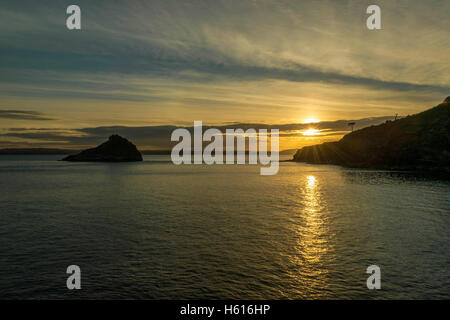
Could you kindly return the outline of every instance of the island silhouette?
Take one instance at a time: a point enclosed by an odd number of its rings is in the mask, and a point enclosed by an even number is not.
[[[143,159],[141,154],[135,145],[126,139],[116,134],[110,136],[108,141],[94,148],[91,148],[74,155],[70,155],[62,159],[62,161],[96,162],[127,162],[142,161]]]
[[[436,170],[450,172],[450,95],[440,104],[423,112],[393,121],[387,121],[382,124],[361,129],[345,135],[341,140],[334,142],[328,142],[317,145],[303,147],[294,154],[293,161],[304,162],[314,164],[330,164],[361,168],[413,170]]]

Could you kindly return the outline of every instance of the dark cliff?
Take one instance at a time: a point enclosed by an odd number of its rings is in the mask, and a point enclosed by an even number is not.
[[[394,121],[389,121],[380,125],[368,127],[345,135],[340,141],[305,147],[297,151],[292,160],[317,164],[333,164],[351,167],[388,169],[450,170],[450,97],[447,97],[442,103],[435,107],[420,113]]]

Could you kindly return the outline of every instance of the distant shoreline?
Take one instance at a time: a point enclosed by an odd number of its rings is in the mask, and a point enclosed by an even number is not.
[[[4,149],[0,149],[0,155],[66,155],[75,154],[81,152],[81,150],[69,149],[45,148],[6,148]],[[142,150],[140,154],[147,155],[170,155],[172,150]],[[294,155],[296,150],[297,149],[290,149],[288,150],[284,150],[279,152],[280,155]],[[248,155],[248,151],[245,151],[246,155]],[[235,154],[237,153],[235,150]]]
[[[81,150],[71,149],[65,149],[43,148],[7,148],[3,149],[0,149],[0,155],[66,155],[75,154],[81,152]],[[170,155],[171,150],[144,150],[140,152],[145,155]]]

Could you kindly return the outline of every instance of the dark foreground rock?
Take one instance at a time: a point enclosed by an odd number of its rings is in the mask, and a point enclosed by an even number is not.
[[[75,155],[70,155],[61,160],[65,161],[95,162],[124,162],[143,161],[141,153],[137,150],[136,146],[132,143],[118,135],[111,135],[108,141],[98,146],[98,147],[85,150]]]
[[[450,97],[448,97],[439,105],[426,111],[394,121],[389,121],[380,125],[368,127],[345,135],[340,141],[305,147],[297,151],[292,160],[316,164],[333,164],[351,167],[385,169],[422,170],[440,170],[448,172],[450,168]]]

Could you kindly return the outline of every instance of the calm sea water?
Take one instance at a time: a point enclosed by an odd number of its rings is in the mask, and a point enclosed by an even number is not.
[[[259,176],[259,166],[242,165],[220,166],[174,166],[168,156],[146,156],[143,163],[71,163],[54,161],[62,156],[0,156],[0,298],[59,298],[196,299],[200,298],[263,299],[383,299],[450,298],[450,185],[448,181],[406,173],[346,169],[333,166],[321,166],[284,162],[276,176]],[[66,290],[66,267],[73,264],[80,265],[82,272],[82,290]],[[382,290],[367,290],[365,268],[373,264],[380,266]]]

